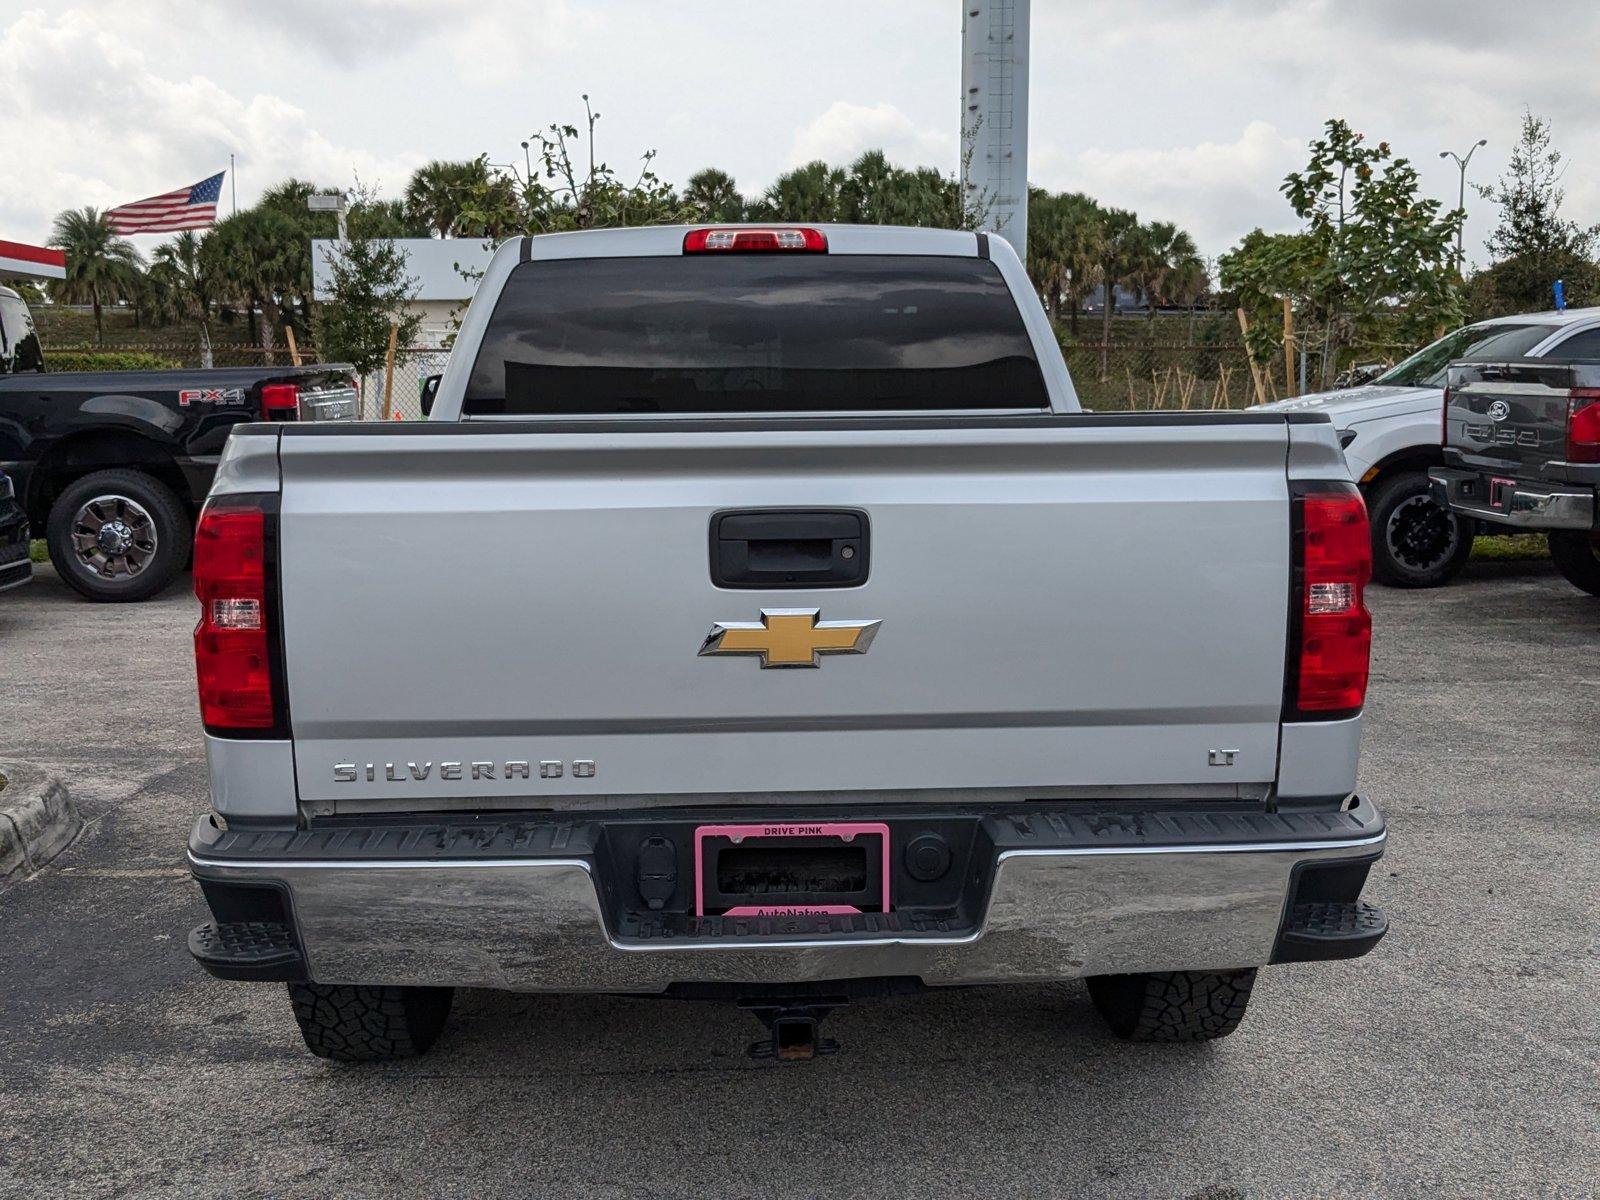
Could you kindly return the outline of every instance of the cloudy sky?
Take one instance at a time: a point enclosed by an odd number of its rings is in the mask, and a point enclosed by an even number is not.
[[[959,114],[960,0],[679,0],[177,0],[80,0],[23,7],[0,4],[0,119],[7,167],[0,175],[0,238],[43,241],[53,214],[66,206],[117,204],[200,180],[237,155],[239,205],[290,173],[329,186],[360,180],[397,195],[413,167],[434,157],[520,158],[519,142],[539,126],[580,120],[585,91],[601,111],[600,154],[619,167],[654,147],[662,176],[678,182],[706,164],[729,170],[749,195],[786,168],[817,157],[841,162],[875,145],[903,163],[956,167]],[[1051,189],[1074,189],[1191,229],[1207,253],[1221,253],[1251,228],[1294,225],[1277,187],[1328,116],[1340,116],[1418,162],[1427,192],[1453,202],[1458,176],[1437,152],[1490,139],[1473,164],[1473,178],[1489,181],[1503,168],[1525,105],[1554,121],[1557,145],[1568,154],[1568,215],[1600,223],[1600,3],[1560,0],[1521,10],[1497,0],[1033,0],[1030,179]],[[1478,255],[1493,214],[1479,201],[1469,224],[1468,256]]]

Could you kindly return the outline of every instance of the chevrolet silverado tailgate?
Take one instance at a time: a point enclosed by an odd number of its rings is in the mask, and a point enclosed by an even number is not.
[[[287,429],[281,437],[281,565],[286,671],[301,801],[394,801],[413,805],[514,803],[554,807],[788,794],[796,803],[847,793],[1005,788],[1036,796],[1203,786],[1259,793],[1274,779],[1283,696],[1290,539],[1286,423],[1274,414],[1130,414],[981,419],[579,422]],[[793,565],[842,527],[823,559],[856,536],[847,578],[812,584],[730,577],[727,545],[770,526],[772,542],[731,552],[753,570],[761,556]],[[714,518],[754,517],[712,536]],[[817,665],[774,670],[815,649]]]

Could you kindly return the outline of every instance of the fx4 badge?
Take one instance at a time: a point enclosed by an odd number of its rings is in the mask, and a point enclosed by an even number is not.
[[[821,621],[819,609],[762,609],[760,622],[717,622],[698,651],[701,656],[726,655],[759,655],[761,668],[796,667],[819,667],[821,654],[864,654],[868,649],[882,621]]]
[[[200,403],[233,406],[243,405],[246,399],[243,388],[204,388],[202,389],[183,389],[178,392],[178,403],[185,407]]]

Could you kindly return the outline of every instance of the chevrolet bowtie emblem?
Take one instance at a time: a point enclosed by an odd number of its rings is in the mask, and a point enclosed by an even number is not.
[[[861,621],[819,621],[819,609],[762,609],[760,622],[716,622],[699,651],[699,655],[759,655],[762,667],[818,667],[820,654],[866,653],[881,622],[877,620]]]

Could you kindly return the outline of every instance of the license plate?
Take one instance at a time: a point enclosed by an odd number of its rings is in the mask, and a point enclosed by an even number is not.
[[[696,916],[718,915],[736,917],[857,914],[890,911],[889,830],[882,822],[777,822],[771,823],[699,826],[694,833]]]

